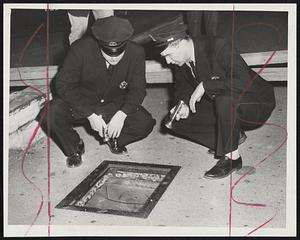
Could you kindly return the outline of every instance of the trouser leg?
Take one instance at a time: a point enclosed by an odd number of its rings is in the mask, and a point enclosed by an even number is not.
[[[140,106],[138,111],[134,113],[127,116],[124,122],[123,128],[118,139],[118,143],[120,146],[124,146],[136,141],[140,140],[144,138],[151,133],[156,122],[152,117],[150,113],[141,106]],[[109,104],[109,107],[101,108],[101,113],[96,111],[97,114],[101,114],[105,122],[108,124],[111,119],[114,115],[119,109],[115,104]]]
[[[57,99],[50,101],[50,128],[51,136],[67,157],[76,152],[80,138],[78,134],[73,128],[73,123],[85,120],[82,118],[82,114],[73,110],[61,99],[57,98]],[[119,137],[118,142],[120,146],[124,146],[131,143],[142,139],[149,135],[153,129],[156,121],[152,117],[150,113],[146,111],[142,106],[137,112],[126,117],[123,128]],[[119,109],[113,104],[109,104],[110,107],[101,112],[103,119],[107,124],[113,116]],[[47,119],[45,118],[42,124],[43,128],[45,128],[45,132],[47,132]]]
[[[140,107],[140,108],[137,112],[133,114],[128,116],[125,121],[123,129],[118,139],[118,142],[120,146],[124,146],[129,144],[143,139],[149,135],[153,129],[154,126],[156,122],[152,117],[150,113],[146,111],[143,107]]]
[[[100,18],[107,18],[105,17],[113,16],[114,14],[114,10],[110,9],[104,9],[100,10],[93,10],[93,14],[95,19],[96,20]]]
[[[239,127],[239,123],[236,119],[236,114],[232,114],[233,107],[232,106],[232,102],[229,96],[221,96],[216,97],[215,102],[209,101],[204,98],[198,103],[196,105],[196,114],[190,113],[189,117],[185,120],[181,120],[177,123],[174,124],[173,131],[178,134],[182,136],[186,137],[211,149],[216,149],[216,156],[223,156],[227,153],[233,150],[237,149],[239,137],[240,128]]]
[[[80,139],[80,137],[76,131],[74,130],[72,125],[75,119],[74,120],[73,114],[69,106],[65,102],[60,99],[55,99],[50,102],[50,128],[51,136],[53,139],[61,149],[66,156],[69,156],[76,152]],[[46,129],[48,119],[46,117],[43,122],[43,125]]]
[[[178,121],[174,121],[173,126],[171,131],[180,136],[188,139],[205,146],[209,148],[214,149],[215,147],[216,131],[216,117],[213,102],[209,100],[204,96],[199,103],[196,103],[196,113],[190,113],[188,119],[182,119]]]
[[[152,117],[150,113],[142,107],[141,108],[140,106],[138,111],[126,117],[123,128],[118,139],[118,143],[120,146],[124,146],[136,141],[140,140],[144,138],[151,133],[156,122]],[[109,123],[110,120],[113,116],[118,110],[117,106],[116,108],[112,107],[108,109],[101,113],[103,118],[106,123]]]
[[[78,39],[80,39],[85,33],[87,29],[88,24],[89,14],[86,15],[88,16],[75,16],[71,14],[68,11],[68,15],[71,27],[69,37],[69,41],[70,45],[75,41]]]
[[[230,95],[221,95],[215,98],[215,105],[217,121],[217,133],[216,152],[216,156],[222,156],[237,149],[238,147],[240,132],[240,125],[238,113],[236,107],[232,98]]]
[[[217,134],[217,147],[216,156],[222,156],[235,150],[238,149],[239,139],[241,129],[246,130],[254,129],[262,126],[269,117],[273,110],[275,105],[272,98],[267,101],[258,101],[256,96],[252,96],[251,94],[247,94],[242,97],[239,103],[228,95],[224,95],[218,96],[215,100],[217,120],[218,125]]]
[[[254,100],[248,96],[246,96],[239,104],[238,110],[239,114],[239,120],[242,128],[246,130],[251,130],[259,127],[265,124],[265,123],[270,116],[275,107],[275,99],[274,97],[267,101],[262,101],[258,102]]]
[[[200,102],[196,104],[196,114],[190,113],[189,117],[185,120],[181,120],[173,124],[172,131],[177,135],[185,137],[211,149],[215,149],[216,156],[222,156],[237,149],[238,147],[241,129],[245,130],[254,129],[262,125],[270,116],[274,108],[275,104],[273,100],[274,96],[270,96],[268,101],[257,101],[257,97],[248,94],[243,97],[240,102],[233,101],[230,95],[221,95],[215,98],[215,102],[207,101],[205,97],[203,97]]]

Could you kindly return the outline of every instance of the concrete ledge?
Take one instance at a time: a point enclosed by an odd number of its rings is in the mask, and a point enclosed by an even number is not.
[[[267,68],[263,69],[261,73],[259,75],[263,78],[269,80],[267,79],[272,79],[272,81],[287,81],[287,68],[285,67],[280,67],[276,68],[276,67],[274,68]],[[261,68],[252,68],[252,70],[254,70],[256,72],[260,71]]]
[[[20,149],[25,150],[33,134],[35,129],[38,125],[38,121],[34,120],[28,122],[24,125],[20,127],[15,131],[9,134],[9,149]],[[41,130],[43,129],[39,129],[35,137],[32,142],[33,145],[41,139],[46,137],[46,134]]]
[[[30,85],[39,86],[46,86],[46,75],[51,80],[56,74],[58,70],[58,66],[37,66],[35,67],[11,68],[10,71],[10,86],[23,86],[25,85],[23,81]],[[163,67],[161,63],[156,61],[150,60],[146,60],[146,79],[147,83],[172,83],[172,73],[169,67]],[[274,67],[270,68],[266,68],[262,73],[261,76],[269,81],[287,81],[287,68],[285,67],[277,68],[279,67]],[[256,53],[245,53],[241,55],[246,62],[250,66],[255,66],[264,65],[267,60],[272,54],[274,52],[260,52]],[[287,50],[280,50],[275,53],[269,64],[287,64]]]
[[[265,63],[272,54],[273,52],[271,51],[267,51],[269,52],[250,53],[245,53],[241,54],[241,55],[248,65],[251,66],[264,65]],[[287,50],[277,50],[269,63],[270,64],[276,64],[287,63],[288,59],[288,54]]]
[[[15,149],[15,148],[24,150],[28,143],[33,133],[35,128],[38,124],[38,121],[35,120],[36,116],[37,116],[46,100],[45,95],[46,87],[37,87],[41,92],[31,88],[27,88],[21,91],[10,94],[10,103],[9,126],[9,149]],[[46,136],[40,129],[33,141],[33,144],[42,138]]]

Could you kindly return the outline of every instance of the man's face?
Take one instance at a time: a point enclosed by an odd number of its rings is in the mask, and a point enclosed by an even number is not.
[[[123,58],[125,51],[123,51],[120,55],[116,56],[111,56],[107,54],[102,50],[101,51],[101,52],[106,61],[111,65],[115,65],[119,63],[119,61]]]
[[[178,45],[169,45],[164,51],[160,53],[161,56],[165,58],[166,62],[169,64],[174,64],[180,66],[181,66],[185,64],[187,60],[186,53],[182,47],[180,43],[176,44]]]

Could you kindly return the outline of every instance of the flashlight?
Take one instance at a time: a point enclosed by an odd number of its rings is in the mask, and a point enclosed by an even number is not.
[[[169,129],[172,129],[172,124],[174,120],[176,117],[176,116],[180,110],[184,102],[181,100],[180,100],[175,107],[173,113],[167,115],[167,116],[164,121],[164,125]]]

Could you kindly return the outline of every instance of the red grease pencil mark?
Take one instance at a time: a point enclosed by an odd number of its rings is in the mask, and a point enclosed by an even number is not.
[[[41,199],[39,207],[35,216],[31,224],[27,230],[25,236],[27,235],[31,228],[35,223],[40,214],[43,207],[44,201],[44,196],[40,188],[26,176],[24,169],[24,165],[27,154],[30,147],[40,127],[42,122],[47,114],[48,120],[50,119],[50,95],[49,72],[49,60],[48,62],[49,56],[49,9],[47,3],[47,23],[46,54],[46,81],[47,87],[45,107],[44,111],[41,115],[41,117],[38,124],[35,128],[26,147],[22,158],[21,165],[21,171],[25,179],[31,184],[39,191]],[[48,236],[50,236],[51,209],[50,190],[50,141],[49,134],[50,130],[49,123],[47,120],[48,127],[47,148],[48,178],[48,210]],[[26,86],[31,88],[45,96],[45,94],[39,90],[39,89],[27,84],[22,78],[21,73],[19,67],[21,66],[21,62],[24,56],[25,52],[38,32],[43,28],[44,28],[44,24],[41,24],[35,31],[29,39],[21,52],[18,62],[17,67],[18,65],[18,70],[19,76],[21,80]]]
[[[24,85],[33,89],[42,94],[43,94],[39,89],[27,84],[22,78],[21,73],[19,67],[21,66],[21,62],[27,49],[30,45],[36,35],[40,30],[44,28],[44,24],[41,24],[35,31],[32,35],[27,42],[25,46],[21,52],[19,59],[18,58],[17,68],[20,80],[22,81]]]
[[[44,201],[44,197],[42,192],[40,188],[26,176],[24,169],[24,165],[26,156],[28,153],[28,151],[40,127],[40,125],[43,120],[45,116],[46,111],[44,111],[41,116],[41,118],[38,124],[35,128],[33,133],[24,152],[21,163],[21,170],[24,177],[24,178],[38,190],[41,196],[40,206],[39,207],[35,217],[25,234],[25,236],[27,235],[29,231],[36,221],[42,209]]]
[[[254,168],[256,168],[266,160],[269,158],[282,148],[285,143],[286,143],[288,134],[286,128],[283,127],[272,123],[264,123],[264,125],[274,126],[283,130],[285,135],[284,138],[284,139],[274,150],[261,160],[257,162],[254,166]],[[232,198],[235,203],[242,205],[253,207],[273,207],[272,205],[259,203],[251,203],[238,201],[233,198]],[[265,222],[248,233],[246,234],[249,235],[253,233],[267,224],[273,220],[277,214],[277,209],[275,213],[270,219],[269,219]],[[251,169],[245,173],[236,181],[232,187],[232,191],[244,177],[246,177],[247,174],[250,173]],[[255,122],[240,120],[249,123],[257,123]]]
[[[230,90],[231,88],[230,95],[231,101],[233,101],[232,96],[232,92],[233,70],[233,59],[234,39],[234,19],[235,21],[234,14],[234,6],[233,4],[232,19],[232,38],[231,47],[232,51],[231,62],[230,81]],[[229,211],[229,236],[231,236],[232,224],[232,174],[230,174],[230,192]],[[232,124],[233,116],[233,110],[231,107],[230,118],[231,128],[233,131],[233,122]],[[230,138],[230,143],[231,149],[230,148],[231,155],[230,153],[231,160],[232,158],[232,136]],[[230,166],[232,169],[232,161],[230,161]],[[232,130],[231,133],[232,134]]]
[[[243,205],[254,207],[272,207],[272,205],[259,203],[253,203],[241,202],[236,200],[232,197],[234,189],[243,178],[249,173],[250,173],[251,169],[244,173],[232,186],[232,173],[230,176],[230,199],[229,222],[229,236],[231,236],[232,220],[232,201],[238,204]],[[278,35],[278,46],[281,41],[281,35],[279,30],[274,26],[270,24],[259,22],[247,24],[241,27],[236,31],[234,31],[234,7],[233,5],[232,26],[232,46],[231,69],[230,77],[231,83],[231,89],[232,91],[233,69],[233,54],[234,33],[238,33],[242,29],[248,26],[261,25],[266,26],[272,28],[276,30]],[[281,144],[272,152],[263,159],[253,166],[256,167],[260,165],[260,164],[273,155],[284,145],[287,140],[287,130],[283,127],[275,124],[269,123],[263,123],[247,121],[242,119],[238,119],[241,121],[254,124],[266,125],[275,126],[284,130],[285,132],[285,137]],[[239,103],[242,97],[245,93],[251,86],[254,81],[272,59],[276,52],[275,49],[264,64],[256,74],[253,78],[248,81],[247,85],[243,90],[238,99],[236,103]],[[274,219],[277,214],[277,209],[275,214],[269,219],[251,231],[247,233],[247,237],[248,236],[255,232],[259,229],[266,225]],[[230,109],[234,110],[231,113],[231,126],[235,126],[232,123],[232,115],[239,105],[234,103],[235,107]],[[232,135],[233,127],[231,130],[230,144],[231,146],[231,152],[232,150]]]
[[[47,4],[47,18],[46,37],[46,76],[47,92],[46,96],[47,102],[47,108],[46,106],[47,112],[47,156],[48,176],[47,182],[48,198],[48,236],[52,235],[51,234],[51,227],[50,229],[51,223],[51,204],[50,185],[50,174],[51,170],[50,166],[50,92],[49,73],[49,4]]]
[[[41,198],[40,206],[39,207],[35,217],[25,234],[25,236],[27,235],[29,231],[36,221],[42,209],[44,201],[44,197],[40,188],[27,177],[24,170],[24,165],[27,154],[30,147],[40,127],[40,123],[39,123],[34,130],[33,134],[32,134],[28,143],[26,147],[22,158],[21,165],[21,171],[25,179],[31,184],[39,191]],[[19,61],[18,65],[20,66],[20,61],[21,63],[25,50],[27,49],[36,33],[40,30],[43,25],[40,25],[40,26],[35,32],[29,40],[25,46],[25,47],[21,53],[22,53],[21,58],[20,56]],[[25,83],[22,79],[20,72],[19,73],[20,79],[29,87],[30,87],[39,92],[42,93],[40,90],[33,87]],[[44,113],[40,120],[40,122],[44,119],[45,115]]]

